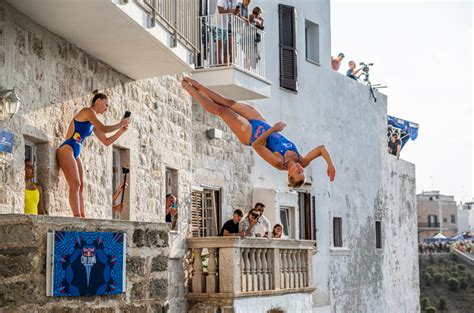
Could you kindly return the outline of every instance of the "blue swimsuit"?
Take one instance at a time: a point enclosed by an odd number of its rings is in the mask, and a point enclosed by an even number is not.
[[[282,156],[284,161],[284,156],[287,151],[292,151],[296,152],[299,161],[300,156],[298,151],[296,145],[278,132],[272,134],[267,138],[266,142],[266,146],[269,150],[273,152],[278,152]],[[265,122],[260,120],[253,119],[249,121],[252,127],[252,136],[250,142],[250,146],[257,139],[272,126]]]
[[[74,157],[76,160],[79,156],[82,149],[82,143],[87,137],[91,135],[94,127],[89,121],[85,121],[81,122],[74,119],[74,132],[72,136],[63,143],[60,147],[67,145],[71,146],[73,150]]]

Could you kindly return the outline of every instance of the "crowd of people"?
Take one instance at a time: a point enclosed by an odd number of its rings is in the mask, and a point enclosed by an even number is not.
[[[233,213],[233,217],[224,223],[218,236],[257,237],[261,237],[279,239],[284,238],[283,231],[283,226],[280,224],[275,224],[272,229],[269,219],[264,215],[265,205],[259,201],[245,216],[241,209],[236,209]]]
[[[466,241],[467,242],[457,241],[455,242],[430,242],[432,243],[424,242],[420,242],[418,246],[419,252],[421,254],[447,253],[449,253],[452,249],[456,249],[462,252],[470,253],[474,253],[474,242]]]
[[[237,0],[218,0],[217,3],[216,14],[231,14],[236,16],[243,20],[248,25],[252,25],[263,31],[264,27],[263,11],[261,7],[257,6],[250,11],[250,6],[251,0],[235,1]],[[225,65],[232,62],[233,58],[233,52],[234,38],[237,34],[232,28],[232,24],[230,20],[229,21],[226,29],[222,29],[219,27],[214,27],[213,32],[213,38],[217,45],[215,53],[217,54],[217,65]],[[258,44],[261,40],[259,33],[256,33],[253,39],[255,45],[254,49],[256,53],[256,58],[253,60],[247,60],[247,64],[251,61],[254,67],[257,61],[260,59],[258,49]]]

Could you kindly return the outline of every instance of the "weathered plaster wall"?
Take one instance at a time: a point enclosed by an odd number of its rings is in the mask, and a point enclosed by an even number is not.
[[[314,306],[331,305],[332,312],[396,312],[399,307],[405,308],[407,312],[418,312],[418,270],[416,250],[416,227],[414,166],[386,155],[386,128],[387,100],[384,95],[378,94],[378,100],[374,104],[367,87],[333,71],[330,66],[330,14],[329,1],[300,1],[285,3],[296,7],[297,22],[298,78],[298,93],[282,90],[279,85],[279,66],[271,66],[279,63],[278,30],[266,32],[266,77],[273,82],[271,99],[251,101],[270,122],[284,121],[288,124],[283,133],[295,142],[302,154],[323,143],[331,153],[337,171],[336,180],[330,184],[326,175],[326,165],[322,159],[314,161],[305,171],[312,185],[307,187],[316,198],[316,217],[318,252],[314,258],[314,270],[316,291],[313,295]],[[277,172],[257,156],[252,171],[252,181],[256,187],[274,189],[282,193],[288,192],[286,173]],[[304,24],[306,20],[319,24],[320,37],[320,66],[306,61]],[[266,26],[278,27],[278,7],[273,1],[258,1],[254,4],[263,6]],[[333,217],[342,217],[343,249],[333,249]],[[375,219],[380,219],[382,223],[384,246],[380,251],[375,248]],[[275,202],[275,211],[272,215],[277,217],[280,203]],[[342,73],[347,67],[346,59],[341,68]],[[298,225],[297,213],[295,218]]]
[[[265,313],[272,312],[271,310],[275,310],[274,312],[279,312],[278,309],[284,312],[306,312],[312,307],[311,294],[287,294],[289,295],[284,295],[269,297],[259,297],[257,301],[255,298],[243,298],[235,300],[234,305],[234,313]]]

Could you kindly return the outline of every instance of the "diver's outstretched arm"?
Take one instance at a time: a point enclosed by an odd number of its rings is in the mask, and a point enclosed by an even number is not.
[[[336,171],[329,153],[323,144],[311,150],[308,154],[301,158],[300,163],[303,167],[307,167],[311,162],[313,160],[321,156],[323,157],[327,164],[327,173],[330,179],[330,181],[333,181],[336,173]]]

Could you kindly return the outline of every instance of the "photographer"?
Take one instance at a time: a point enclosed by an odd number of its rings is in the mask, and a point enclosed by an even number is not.
[[[244,220],[242,221],[241,226],[241,231],[245,236],[252,237],[261,237],[261,235],[256,232],[256,226],[258,223],[260,216],[259,212],[255,209],[251,209]]]
[[[176,228],[177,221],[178,217],[178,213],[176,203],[177,200],[175,196],[171,194],[167,194],[166,197],[165,217],[165,221],[169,226],[171,230],[175,230]]]
[[[346,76],[352,79],[357,81],[360,75],[359,72],[361,72],[363,69],[363,67],[356,69],[356,65],[355,61],[351,60],[348,64],[349,64],[349,68],[346,73]],[[359,76],[357,76],[355,75],[359,74]]]

